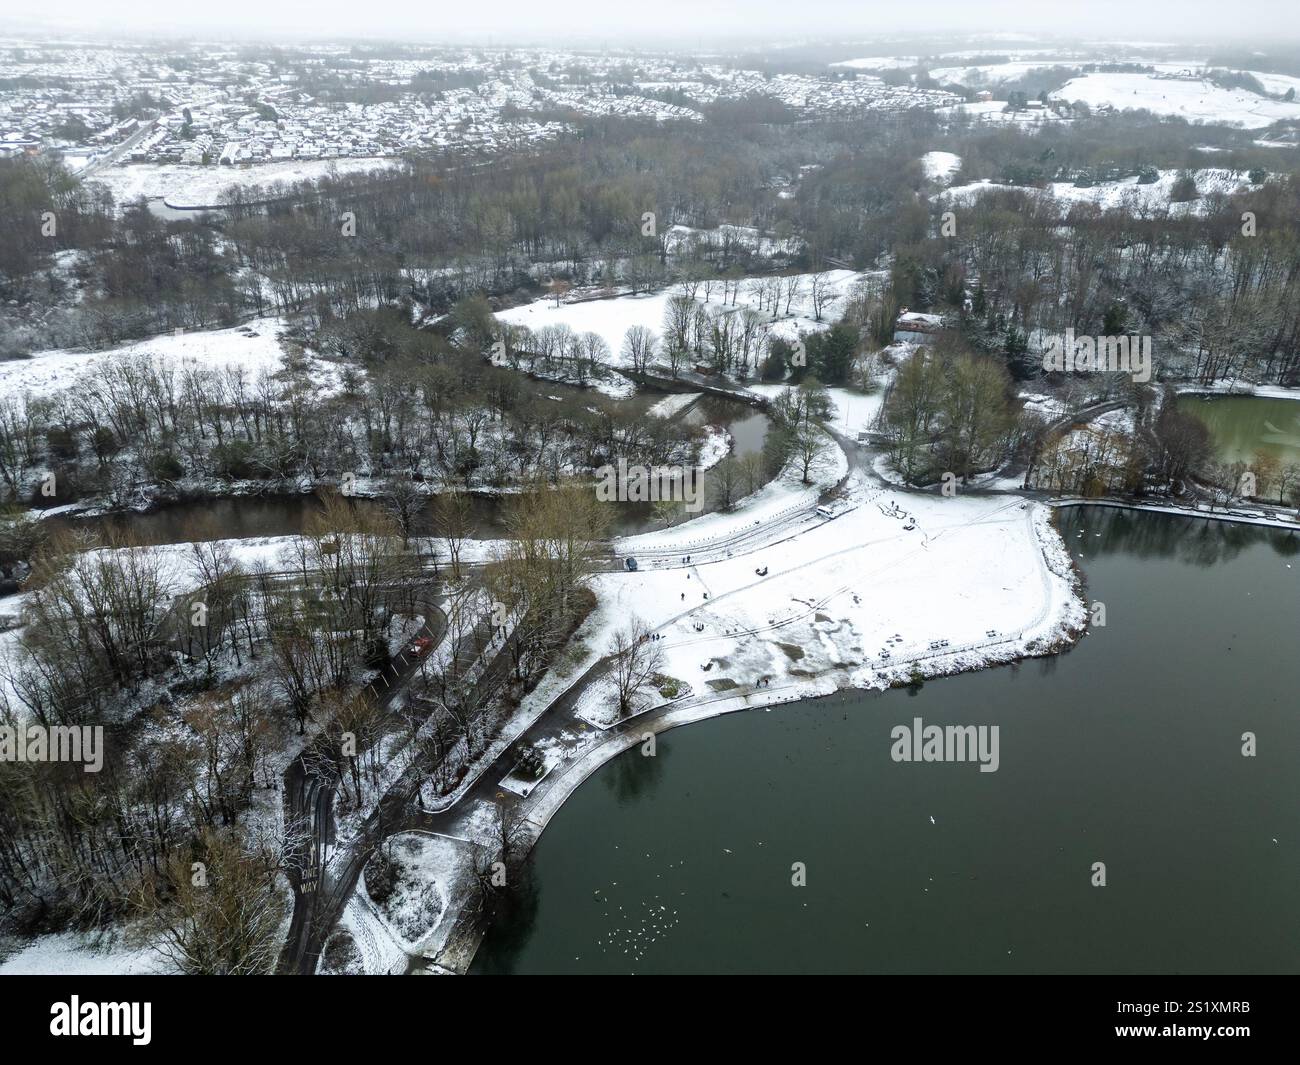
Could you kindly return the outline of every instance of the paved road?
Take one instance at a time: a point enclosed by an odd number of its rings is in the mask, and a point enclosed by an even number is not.
[[[284,819],[291,831],[290,848],[284,859],[294,897],[292,920],[278,968],[283,972],[314,972],[321,939],[318,928],[333,926],[341,912],[338,879],[328,859],[334,831],[333,804],[335,791],[331,783],[319,779],[308,766],[310,748],[291,763],[285,772]],[[419,668],[420,660],[402,651],[367,690],[382,708],[389,709]],[[447,620],[437,601],[432,584],[417,591],[416,607],[427,620],[420,634],[429,637],[435,647],[446,631]],[[314,743],[327,742],[323,733]],[[310,956],[310,968],[303,970]]]
[[[92,161],[78,173],[78,177],[84,180],[93,176],[98,170],[115,165],[126,155],[155,128],[157,120],[152,120],[127,139],[112,147],[100,158]]]

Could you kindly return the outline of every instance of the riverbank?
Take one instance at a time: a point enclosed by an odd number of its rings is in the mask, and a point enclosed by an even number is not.
[[[1241,506],[1215,510],[1207,504],[1196,506],[1182,506],[1172,503],[1150,503],[1117,499],[1071,497],[1048,499],[1047,505],[1057,508],[1093,506],[1156,513],[1296,531],[1300,531],[1300,511],[1279,506],[1263,508]]]
[[[1260,385],[1246,382],[1230,381],[1219,381],[1207,385],[1190,382],[1174,384],[1175,391],[1180,395],[1217,395],[1251,397],[1275,399],[1300,400],[1300,388],[1291,388],[1279,385]]]

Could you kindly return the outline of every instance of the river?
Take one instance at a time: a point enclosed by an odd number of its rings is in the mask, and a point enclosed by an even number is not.
[[[310,515],[319,510],[319,503],[313,495],[272,495],[193,500],[167,504],[149,512],[89,517],[62,516],[47,518],[52,529],[66,528],[103,533],[110,528],[128,529],[135,540],[149,546],[215,538],[244,538],[292,535],[302,532]],[[734,455],[740,456],[763,451],[770,424],[769,416],[741,401],[705,394],[679,416],[682,423],[694,427],[711,424],[725,428],[732,436]],[[474,538],[496,538],[506,535],[505,516],[509,495],[471,493]],[[650,503],[619,502],[609,534],[621,536],[645,532],[662,527]],[[431,502],[411,530],[417,535],[431,535],[434,530]],[[641,412],[663,395],[655,392],[643,392],[625,402]],[[543,390],[558,394],[583,394],[580,389],[548,382]],[[358,497],[353,502],[360,508],[381,508],[380,501]]]
[[[1297,534],[1153,514],[1082,508],[1059,511],[1060,527],[1086,574],[1091,599],[1105,603],[1107,620],[1065,655],[925,683],[918,692],[846,693],[772,710],[729,715],[663,734],[653,759],[634,750],[601,768],[567,802],[538,841],[514,912],[491,929],[472,968],[478,973],[986,972],[990,973],[1289,972],[1300,970],[1300,787],[1297,694],[1300,690],[1300,538]],[[891,728],[914,719],[1000,726],[1000,769],[981,774],[973,764],[899,764],[889,758]],[[806,863],[807,887],[791,886],[794,862]],[[1242,756],[1243,732],[1257,735],[1258,755]],[[1092,886],[1095,862],[1105,863],[1106,887]]]

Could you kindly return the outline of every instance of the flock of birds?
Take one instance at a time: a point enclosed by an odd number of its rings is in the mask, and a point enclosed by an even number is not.
[[[598,888],[593,892],[594,901],[608,907],[602,915],[618,923],[595,942],[602,954],[615,954],[616,960],[624,955],[630,963],[643,960],[648,950],[667,935],[680,921],[678,910],[672,908],[656,893],[650,900],[641,900],[639,909],[627,909],[621,904],[614,903],[604,889]],[[684,858],[681,862],[669,862],[669,869],[685,865]],[[616,888],[619,882],[615,881],[610,886]],[[662,874],[656,874],[656,879],[661,878]],[[681,890],[680,895],[685,896],[686,892]],[[574,958],[581,961],[581,955]]]

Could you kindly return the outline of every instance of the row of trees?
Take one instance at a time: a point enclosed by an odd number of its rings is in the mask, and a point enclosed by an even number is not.
[[[598,395],[538,396],[511,370],[486,365],[477,353],[431,342],[425,350],[399,355],[366,377],[345,373],[339,390],[321,390],[309,366],[290,352],[283,372],[183,364],[137,354],[101,359],[73,388],[42,397],[10,396],[0,400],[0,490],[11,499],[67,502],[87,493],[98,493],[113,503],[126,504],[144,485],[202,487],[206,481],[257,480],[287,484],[301,478],[339,483],[343,477],[416,479],[431,486],[497,487],[599,467],[618,454],[647,465],[691,461],[696,437],[656,419],[645,419]]]

